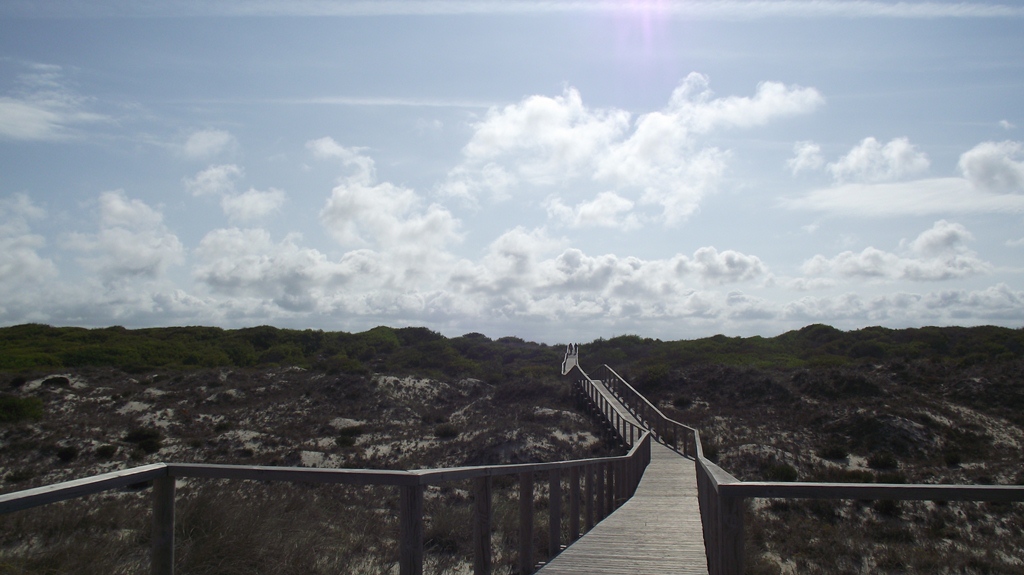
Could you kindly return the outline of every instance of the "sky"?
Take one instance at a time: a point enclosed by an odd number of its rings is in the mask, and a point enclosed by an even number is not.
[[[1024,6],[1016,2],[777,0],[471,0],[355,1],[333,0],[1,0],[0,5],[0,326],[34,322],[63,326],[271,326],[357,332],[379,325],[426,327],[452,337],[471,332],[554,343],[632,334],[674,341],[715,335],[768,337],[818,322],[844,329],[960,325],[1024,326]]]

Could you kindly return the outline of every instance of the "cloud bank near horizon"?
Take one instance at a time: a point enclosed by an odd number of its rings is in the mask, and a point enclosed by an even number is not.
[[[46,237],[35,228],[53,214],[23,193],[0,201],[0,322],[136,326],[178,324],[332,326],[361,330],[377,324],[426,325],[451,333],[477,331],[555,341],[579,330],[637,332],[652,336],[777,331],[819,321],[849,328],[870,323],[909,325],[1024,321],[1024,293],[1000,281],[974,288],[942,288],[943,281],[990,276],[995,267],[970,248],[975,236],[963,223],[943,218],[896,244],[812,255],[793,273],[780,272],[769,258],[713,244],[661,258],[587,251],[563,232],[595,225],[638,235],[648,226],[683,227],[709,195],[719,192],[732,152],[706,143],[709,137],[726,132],[750,130],[820,109],[825,99],[816,89],[763,81],[750,96],[714,96],[704,75],[690,74],[677,86],[664,108],[636,115],[618,109],[589,107],[573,87],[556,96],[533,95],[491,110],[472,123],[460,158],[433,190],[419,190],[380,179],[374,158],[365,150],[322,135],[305,142],[302,162],[335,167],[336,186],[320,191],[321,207],[306,217],[335,242],[330,246],[313,245],[297,230],[277,236],[259,222],[282,207],[288,196],[278,189],[238,191],[247,169],[237,164],[212,163],[180,180],[184,193],[199,202],[219,200],[227,225],[206,231],[197,244],[188,247],[160,208],[121,190],[102,191],[86,208],[85,229]],[[917,214],[955,214],[972,205],[974,210],[1019,211],[1024,204],[1024,173],[1020,142],[983,142],[960,155],[961,178],[919,179],[932,168],[927,155],[904,137],[882,142],[870,136],[830,163],[813,142],[797,142],[788,167],[794,175],[814,171],[832,176],[834,185],[785,202],[790,209],[884,218],[907,210]],[[543,221],[467,238],[465,220],[486,205],[500,205],[512,199],[533,202]],[[226,130],[196,130],[176,151],[195,161],[214,161],[245,143]],[[460,247],[469,240],[483,247],[469,258]]]

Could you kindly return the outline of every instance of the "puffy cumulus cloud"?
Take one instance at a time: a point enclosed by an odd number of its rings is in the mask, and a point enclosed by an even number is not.
[[[182,146],[182,152],[187,158],[207,160],[233,150],[237,145],[237,140],[231,133],[223,130],[208,129],[192,132]]]
[[[169,266],[183,263],[185,250],[178,238],[163,225],[163,215],[140,200],[130,199],[121,191],[110,191],[99,195],[99,230],[92,234],[76,233],[70,235],[66,244],[68,248],[88,254],[78,260],[86,269],[98,272],[108,283],[132,278],[153,279],[160,277]]]
[[[827,168],[838,182],[858,182],[873,183],[899,180],[925,172],[929,167],[930,163],[926,155],[915,148],[907,138],[896,138],[884,145],[872,137],[868,137],[835,162],[828,164]]]
[[[531,96],[520,103],[489,111],[485,119],[474,126],[474,134],[462,151],[469,166],[483,166],[503,158],[515,157],[514,172],[521,178],[535,185],[549,185],[577,177],[592,164],[594,158],[602,153],[627,130],[630,118],[629,113],[621,110],[592,110],[584,106],[579,91],[569,88],[559,97]]]
[[[928,294],[922,298],[922,302],[927,309],[934,311],[942,311],[951,318],[974,318],[979,320],[1018,321],[1024,320],[1024,292],[1012,288],[1003,282],[982,290],[952,290]]]
[[[463,162],[451,170],[440,188],[442,193],[475,201],[483,193],[502,199],[516,193],[534,193],[557,185],[592,193],[601,190],[627,200],[660,209],[665,224],[679,223],[695,210],[702,197],[716,189],[726,169],[729,152],[700,145],[700,138],[717,129],[760,126],[775,118],[813,111],[824,102],[817,90],[767,82],[760,84],[754,96],[715,98],[704,75],[690,74],[673,93],[664,109],[641,115],[634,120],[629,112],[616,109],[596,109],[585,106],[578,91],[569,88],[559,97],[531,96],[514,105],[492,109],[474,127],[473,136],[463,150]],[[560,217],[567,214],[566,209],[555,210]]]
[[[490,245],[486,255],[477,263],[466,263],[451,277],[451,287],[482,303],[480,307],[508,317],[532,316],[552,320],[569,317],[597,320],[620,320],[643,317],[656,318],[700,316],[713,316],[724,303],[720,294],[698,290],[690,285],[717,285],[751,280],[767,271],[757,258],[730,251],[720,252],[711,247],[698,249],[692,257],[678,254],[670,258],[654,260],[608,254],[593,256],[575,248],[565,247],[565,241],[551,238],[544,229],[528,230],[520,227],[505,233]]]
[[[371,258],[360,258],[358,254],[352,254],[341,262],[332,262],[322,253],[314,249],[299,246],[300,237],[292,234],[279,243],[273,242],[269,233],[261,229],[245,229],[231,228],[211,231],[201,241],[195,252],[199,262],[193,273],[201,283],[223,294],[271,301],[283,309],[294,311],[309,311],[316,308],[325,297],[327,290],[342,286],[356,273],[376,273],[377,263]]]
[[[992,266],[978,257],[976,253],[967,248],[966,243],[974,237],[960,224],[940,220],[912,241],[902,243],[907,253],[901,255],[869,247],[859,252],[847,251],[830,258],[818,254],[802,265],[803,273],[812,276],[830,275],[845,278],[923,281],[947,280],[988,273]]]
[[[928,257],[939,257],[950,254],[967,253],[966,243],[974,239],[973,235],[961,224],[949,222],[945,220],[939,220],[933,224],[932,228],[923,232],[908,244],[910,249],[915,253]]]
[[[815,109],[824,103],[824,99],[818,91],[812,88],[790,87],[778,82],[763,82],[759,84],[753,97],[732,96],[723,98],[715,98],[709,87],[709,77],[698,73],[690,73],[673,92],[670,99],[668,110],[691,130],[700,133],[709,132],[718,127],[751,127],[765,124],[777,117],[801,114]]]
[[[758,257],[744,254],[730,250],[719,252],[713,247],[704,247],[697,250],[688,265],[689,269],[698,275],[704,283],[713,284],[722,284],[739,282],[753,279],[765,274],[767,269]]]
[[[423,208],[423,200],[414,190],[375,180],[373,160],[350,149],[339,146],[332,140],[325,138],[308,144],[319,157],[336,157],[342,159],[345,164],[356,168],[356,172],[333,189],[330,197],[320,212],[321,222],[338,242],[346,246],[372,246],[399,252],[419,254],[435,251],[459,239],[459,222],[447,209],[436,203]]]
[[[235,164],[212,165],[197,173],[194,177],[183,180],[186,189],[195,196],[212,195],[226,195],[234,192],[236,180],[244,175],[244,170]]]
[[[47,242],[43,236],[32,232],[31,222],[45,218],[46,211],[35,205],[26,194],[16,194],[8,198],[0,199],[0,293],[6,293],[8,298],[28,286],[37,285],[56,276],[58,272],[53,261],[40,255],[39,251],[45,247]]]
[[[829,188],[813,190],[799,197],[782,199],[781,204],[786,207],[826,212],[847,216],[881,217],[957,213],[1024,213],[1024,146],[1019,142],[983,142],[961,155],[958,166],[963,177],[930,178],[897,182],[884,180],[900,178],[911,174],[914,165],[925,166],[926,159],[907,144],[898,146],[905,159],[892,162],[886,160],[885,148],[879,148],[877,142],[866,147],[859,145],[857,158],[875,157],[878,161],[845,158],[828,166],[844,174],[849,173],[870,181],[840,184]],[[894,152],[892,158],[901,155]]]
[[[787,161],[787,166],[794,175],[804,171],[814,171],[819,169],[824,166],[824,160],[821,153],[821,146],[811,141],[801,141],[794,144],[794,157]]]
[[[1024,193],[1024,146],[1019,142],[1006,141],[1002,142],[983,142],[960,156],[959,166],[964,176],[972,186],[982,190],[998,193]]]
[[[233,221],[250,221],[262,218],[279,210],[286,200],[286,195],[283,191],[272,188],[267,191],[261,191],[252,189],[240,194],[223,196],[221,202],[222,208],[226,215]]]
[[[186,189],[195,196],[219,196],[222,210],[231,222],[248,222],[265,217],[279,210],[287,200],[287,195],[284,191],[272,188],[264,192],[253,188],[241,193],[236,192],[236,180],[244,176],[244,169],[234,164],[212,165],[197,173],[194,177],[183,180]]]
[[[356,147],[346,147],[342,146],[329,136],[306,142],[306,147],[317,159],[337,159],[342,161],[344,165],[355,168],[355,173],[350,177],[366,182],[371,182],[376,178],[375,163],[371,157],[362,154],[364,149]]]
[[[26,71],[17,76],[16,89],[6,95],[0,96],[0,138],[35,141],[60,140],[74,136],[74,126],[108,120],[106,116],[88,110],[90,100],[74,92],[66,86],[63,70],[60,66],[41,64],[28,64]]]
[[[566,225],[573,228],[590,227],[605,227],[626,230],[636,229],[641,226],[640,218],[635,214],[630,213],[634,207],[634,202],[620,196],[613,192],[601,192],[592,201],[579,203],[572,207],[566,205],[558,197],[551,197],[544,202],[550,219],[559,220]]]

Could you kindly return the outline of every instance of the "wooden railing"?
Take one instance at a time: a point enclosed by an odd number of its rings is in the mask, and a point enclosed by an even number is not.
[[[159,463],[12,493],[0,496],[0,513],[7,513],[152,481],[152,528],[151,571],[152,575],[172,575],[174,571],[174,513],[176,480],[180,478],[213,478],[220,479],[393,486],[399,490],[399,565],[401,575],[421,575],[423,571],[424,547],[424,491],[426,486],[465,480],[473,481],[473,500],[474,574],[485,575],[492,571],[492,478],[502,476],[518,477],[519,507],[519,532],[518,567],[521,575],[535,571],[534,538],[535,478],[540,474],[548,483],[549,555],[554,556],[562,549],[563,480],[567,479],[568,519],[566,544],[570,544],[632,496],[650,460],[651,435],[621,418],[614,405],[597,398],[591,384],[580,383],[577,387],[578,393],[613,424],[615,432],[630,451],[622,456],[544,463],[483,466],[405,471],[395,470],[332,469],[171,463]]]
[[[611,368],[604,364],[599,370],[604,384],[654,436],[660,442],[694,459],[705,545],[710,575],[742,575],[744,554],[744,526],[743,517],[747,498],[889,500],[972,501],[993,502],[1024,502],[1024,486],[996,485],[878,484],[819,483],[803,482],[742,482],[705,458],[699,432],[695,429],[668,418]]]

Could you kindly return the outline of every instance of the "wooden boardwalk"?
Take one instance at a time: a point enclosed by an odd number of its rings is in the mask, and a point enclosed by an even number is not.
[[[694,462],[659,444],[653,442],[651,461],[633,497],[537,572],[544,575],[583,574],[633,574],[637,575],[708,574],[708,569],[698,502]],[[602,393],[614,401],[611,393],[601,388]],[[629,414],[623,407],[620,413]]]

